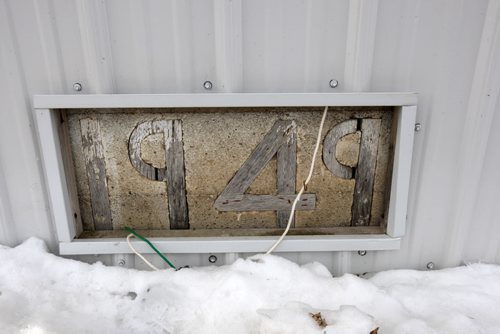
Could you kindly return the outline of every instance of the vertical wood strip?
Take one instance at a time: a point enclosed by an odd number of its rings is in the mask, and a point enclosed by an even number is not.
[[[358,162],[355,179],[355,186],[352,211],[352,226],[365,226],[369,225],[375,175],[380,127],[381,119],[361,119],[361,142]]]
[[[181,120],[175,120],[170,123],[169,133],[165,132],[166,174],[168,202],[169,202],[169,216],[171,229],[189,229],[188,209],[186,195],[185,170],[182,131],[182,124]]]
[[[106,169],[104,157],[104,150],[102,144],[99,125],[99,121],[88,118],[80,120],[80,124],[82,137],[82,146],[85,162],[87,174],[90,193],[93,216],[95,230],[113,230],[106,176]]]
[[[294,195],[296,190],[296,162],[297,138],[296,129],[293,129],[291,133],[289,134],[287,142],[282,145],[278,150],[277,155],[277,191],[278,195]],[[286,227],[290,216],[290,210],[279,210],[276,212],[277,218],[277,226],[281,228]],[[294,227],[295,223],[295,216],[292,221],[291,227]]]

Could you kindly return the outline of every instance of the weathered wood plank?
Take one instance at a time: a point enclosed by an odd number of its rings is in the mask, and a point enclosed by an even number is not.
[[[129,158],[131,163],[138,172],[149,179],[156,181],[163,181],[167,182],[167,191],[170,227],[172,229],[189,229],[188,211],[186,195],[185,170],[182,131],[182,122],[179,120],[157,120],[155,121],[145,122],[138,124],[131,134],[129,141]],[[165,168],[157,168],[143,161],[141,154],[141,144],[144,139],[150,135],[163,133],[165,145]]]
[[[294,128],[287,137],[287,141],[278,149],[277,156],[277,191],[278,195],[291,195],[295,194],[296,188],[296,161],[297,139],[296,129]],[[290,217],[290,208],[283,210],[278,210],[276,213],[278,227],[285,228]],[[294,227],[295,223],[295,216],[292,220],[291,227]]]
[[[97,120],[89,118],[80,119],[80,124],[82,139],[82,146],[85,162],[89,186],[94,225],[95,230],[113,230],[106,175],[106,169],[104,155],[104,151],[101,138],[99,124]]]
[[[357,128],[357,119],[352,119],[340,123],[334,126],[328,133],[325,137],[323,147],[323,160],[326,167],[335,175],[342,178],[347,179],[353,179],[353,169],[350,167],[339,163],[336,157],[336,148],[337,144],[340,139],[348,134],[356,132]]]
[[[182,130],[182,124],[181,120],[172,120],[169,134],[165,133],[166,173],[167,191],[169,206],[170,229],[189,229],[189,224],[187,200],[186,195],[185,171]]]
[[[287,225],[292,204],[295,198],[296,160],[296,125],[294,121],[284,120],[278,120],[260,142],[215,201],[214,206],[218,211],[277,211],[277,225],[283,227]],[[263,169],[276,154],[277,156],[277,179],[278,195],[244,195],[245,192]],[[315,194],[304,194],[297,206],[296,210],[313,210],[315,206]]]
[[[217,210],[222,211],[278,211],[291,210],[292,204],[296,196],[295,194],[287,195],[248,195],[250,194],[238,195],[234,194],[229,197],[221,197],[214,205]],[[296,210],[314,210],[316,198],[315,194],[303,194],[296,206]]]
[[[128,145],[130,162],[139,173],[151,180],[158,181],[166,181],[165,174],[166,176],[166,168],[157,168],[143,161],[141,157],[141,143],[148,136],[159,133],[164,133],[166,138],[168,135],[172,128],[172,121],[158,120],[160,121],[151,121],[138,124],[132,132],[130,136]]]
[[[286,120],[278,120],[250,155],[249,157],[233,177],[221,194],[222,197],[232,194],[243,194],[249,187],[272,158],[276,154],[278,150],[288,139],[288,134],[295,129],[296,125],[295,122]]]
[[[379,136],[381,121],[380,119],[361,119],[361,140],[359,156],[355,179],[355,187],[353,199],[352,216],[351,226],[364,226],[369,225],[374,184],[377,159]]]

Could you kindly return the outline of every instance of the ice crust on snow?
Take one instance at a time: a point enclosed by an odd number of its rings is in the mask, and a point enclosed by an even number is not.
[[[90,264],[62,258],[49,254],[43,241],[33,238],[14,248],[0,247],[0,333],[126,333],[137,332],[160,333],[353,333],[366,334],[380,326],[379,333],[500,333],[500,266],[479,264],[437,271],[400,270],[380,272],[368,280],[351,275],[332,277],[326,267],[316,262],[301,266],[277,256],[257,255],[248,259],[240,259],[230,266],[190,268],[176,271],[170,269],[152,272],[105,266],[100,263]],[[327,325],[323,329],[310,315],[320,312]]]

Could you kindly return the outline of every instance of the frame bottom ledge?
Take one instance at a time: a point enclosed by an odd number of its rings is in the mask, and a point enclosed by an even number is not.
[[[343,235],[321,236],[289,236],[278,246],[274,252],[319,252],[323,251],[396,250],[400,248],[401,239],[391,237],[385,234],[375,235]],[[266,252],[279,237],[222,237],[200,238],[151,238],[149,239],[162,253],[239,253]],[[125,239],[113,238],[100,238],[96,239],[75,239],[70,242],[59,242],[60,255],[87,255],[110,254],[133,254],[132,250],[128,246]],[[135,238],[132,243],[139,253],[149,254],[154,252],[147,244]]]

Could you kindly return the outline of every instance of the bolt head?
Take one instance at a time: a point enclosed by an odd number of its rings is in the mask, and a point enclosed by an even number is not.
[[[358,255],[363,256],[364,256],[368,253],[367,252],[366,250],[359,250],[358,253]]]
[[[415,131],[418,132],[421,130],[422,126],[420,123],[416,123],[415,126]]]
[[[82,90],[82,86],[81,84],[77,82],[78,83],[74,83],[73,85],[73,89],[76,91],[80,91]]]
[[[203,85],[203,87],[207,90],[208,90],[212,89],[213,85],[211,81],[205,81]]]
[[[214,255],[210,255],[208,259],[209,262],[212,263],[216,263],[217,261],[217,257]]]
[[[338,85],[339,84],[337,80],[333,79],[332,78],[329,82],[329,86],[332,88],[336,88]]]
[[[432,262],[428,262],[426,266],[428,270],[433,270],[435,268],[435,264]]]

